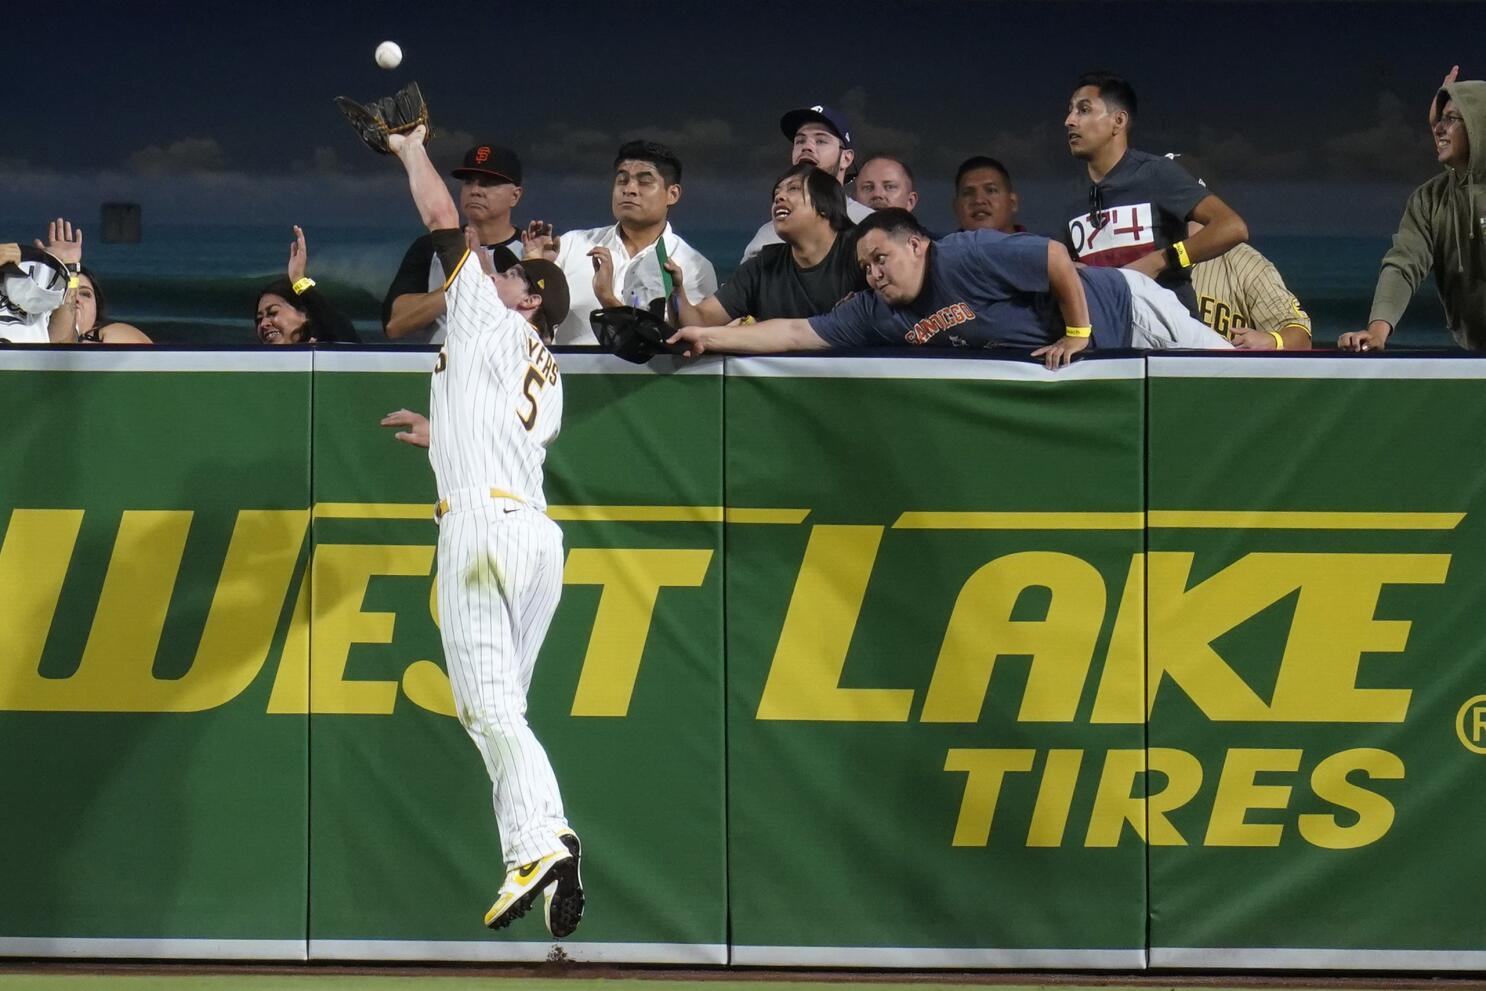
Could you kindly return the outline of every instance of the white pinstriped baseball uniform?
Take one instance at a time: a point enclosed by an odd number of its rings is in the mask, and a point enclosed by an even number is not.
[[[563,558],[561,530],[545,513],[542,469],[546,448],[560,430],[564,393],[555,361],[529,323],[504,305],[476,259],[466,254],[446,286],[447,335],[431,381],[430,456],[441,498],[448,506],[441,519],[437,553],[439,581],[438,609],[445,655],[459,719],[482,755],[493,786],[493,804],[508,869],[565,849],[556,833],[567,825],[555,775],[545,752],[525,720],[526,698],[535,662],[561,593]],[[492,498],[492,487],[509,495]]]

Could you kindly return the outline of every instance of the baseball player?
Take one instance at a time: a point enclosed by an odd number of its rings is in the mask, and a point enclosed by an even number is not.
[[[566,315],[569,294],[560,268],[542,259],[528,260],[497,274],[461,231],[454,203],[424,149],[425,126],[393,136],[387,142],[406,170],[414,200],[446,272],[447,336],[435,364],[430,396],[429,455],[438,485],[438,611],[447,666],[459,719],[481,753],[493,785],[493,800],[506,868],[504,883],[483,922],[498,930],[524,914],[544,891],[546,924],[554,937],[567,937],[578,925],[584,908],[578,836],[568,827],[552,766],[525,718],[526,698],[535,660],[560,596],[563,558],[561,529],[546,515],[541,476],[546,447],[560,431],[564,395],[557,365],[541,339]]]

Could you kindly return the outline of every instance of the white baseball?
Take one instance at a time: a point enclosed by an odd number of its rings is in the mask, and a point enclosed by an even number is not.
[[[389,70],[396,68],[402,60],[402,52],[400,46],[392,41],[382,41],[375,50],[375,62],[381,68]]]

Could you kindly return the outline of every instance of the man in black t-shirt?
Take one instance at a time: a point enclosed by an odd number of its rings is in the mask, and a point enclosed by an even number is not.
[[[459,207],[466,224],[475,231],[488,258],[493,248],[504,245],[519,259],[523,252],[521,233],[511,222],[511,212],[523,196],[521,162],[514,151],[490,143],[469,148],[460,166],[449,174],[460,181]],[[444,339],[444,284],[447,277],[435,253],[430,235],[423,235],[411,244],[384,298],[382,317],[386,338],[401,343],[441,343]]]
[[[1129,148],[1129,131],[1136,113],[1136,96],[1129,82],[1107,73],[1093,72],[1079,77],[1064,122],[1071,154],[1086,163],[1089,182],[1087,200],[1069,206],[1063,240],[1076,261],[1092,266],[1123,267],[1142,273],[1176,294],[1195,316],[1199,311],[1191,280],[1191,265],[1220,255],[1249,237],[1242,218],[1171,159]],[[1187,237],[1188,220],[1204,225],[1197,234]]]
[[[790,168],[775,184],[772,205],[772,226],[784,243],[765,246],[757,255],[745,261],[716,294],[693,305],[680,290],[677,292],[682,325],[718,326],[743,318],[758,320],[808,317],[829,311],[841,298],[867,287],[846,233],[852,228],[842,185],[831,175],[804,161]],[[678,287],[682,285],[681,270],[672,261],[668,266]]]

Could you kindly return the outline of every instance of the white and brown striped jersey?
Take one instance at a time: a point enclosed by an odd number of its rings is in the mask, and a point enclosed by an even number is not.
[[[430,411],[430,457],[441,496],[462,489],[492,487],[508,491],[536,509],[546,510],[542,486],[546,448],[559,433],[563,410],[563,390],[556,360],[540,339],[535,328],[501,301],[494,285],[475,259],[466,252],[446,286],[447,334],[432,376]]]
[[[1271,262],[1249,244],[1238,244],[1219,257],[1196,264],[1192,270],[1192,280],[1198,299],[1198,319],[1230,339],[1233,330],[1243,328],[1277,332],[1291,326],[1299,326],[1309,335],[1311,331],[1311,320]]]

